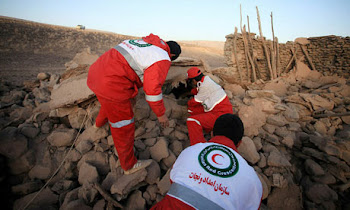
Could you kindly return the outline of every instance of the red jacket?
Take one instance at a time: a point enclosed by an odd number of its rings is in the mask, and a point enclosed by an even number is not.
[[[136,96],[139,88],[143,86],[146,95],[146,99],[152,109],[157,116],[162,116],[165,112],[164,104],[161,93],[162,93],[162,86],[164,83],[171,64],[170,55],[170,50],[168,45],[156,35],[150,34],[149,36],[141,38],[143,40],[126,40],[120,44],[104,53],[96,62],[92,64],[89,70],[87,82],[88,87],[97,95],[112,101],[121,102],[128,100]],[[137,58],[142,62],[136,64],[140,67],[143,74],[140,77],[131,66],[131,65],[123,54],[115,49],[120,49],[121,44],[125,48],[125,44],[130,46],[131,48],[143,50],[148,47],[147,54],[140,55],[134,60],[138,62]],[[141,68],[146,65],[148,68]],[[157,62],[152,62],[154,60]]]

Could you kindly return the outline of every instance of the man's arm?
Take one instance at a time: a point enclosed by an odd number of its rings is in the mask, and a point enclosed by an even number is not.
[[[167,127],[168,123],[168,119],[166,115],[165,114],[165,108],[163,99],[162,94],[162,86],[164,83],[169,69],[171,64],[171,62],[166,60],[164,60],[155,63],[145,70],[144,75],[144,82],[143,86],[144,86],[145,97],[152,110],[156,115],[157,116],[159,121],[163,127]]]

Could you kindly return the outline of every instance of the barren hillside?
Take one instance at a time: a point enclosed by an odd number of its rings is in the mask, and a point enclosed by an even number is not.
[[[23,81],[35,79],[37,74],[41,72],[62,73],[65,69],[64,64],[72,59],[78,53],[89,47],[92,53],[100,55],[123,40],[132,37],[114,33],[88,29],[84,30],[80,30],[70,27],[55,26],[17,19],[0,16],[0,33],[1,37],[0,44],[0,77],[5,81],[20,85]],[[224,42],[196,41],[183,41],[183,52],[182,56],[206,59],[205,60],[213,67],[225,66],[223,54],[223,46]]]

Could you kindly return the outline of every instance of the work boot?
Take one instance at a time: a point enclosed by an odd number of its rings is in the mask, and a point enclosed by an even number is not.
[[[146,160],[138,160],[131,169],[130,169],[126,171],[124,171],[124,175],[125,173],[126,175],[134,173],[140,170],[149,166],[152,162],[152,160],[150,159]]]

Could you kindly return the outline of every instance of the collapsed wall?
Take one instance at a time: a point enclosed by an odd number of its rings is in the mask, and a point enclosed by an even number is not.
[[[292,59],[294,48],[295,50],[296,60],[300,60],[307,64],[312,70],[312,66],[309,62],[306,57],[309,56],[313,64],[317,70],[325,75],[331,75],[335,74],[349,78],[350,74],[350,37],[328,36],[321,37],[313,37],[305,39],[296,39],[295,42],[279,43],[278,45],[279,51],[277,72],[284,73],[289,71],[295,64],[295,62],[288,66]],[[235,61],[234,46],[234,34],[227,35],[224,51],[225,58],[228,65],[238,78],[238,68],[242,70],[243,81],[248,81],[248,76],[247,69],[251,72],[252,68],[248,58],[245,55],[245,48],[242,34],[237,33],[236,42],[236,49],[239,67],[237,67],[237,62]],[[258,68],[261,75],[260,79],[269,80],[269,70],[264,51],[262,40],[257,38],[254,33],[250,33],[250,39],[248,39],[248,48],[250,52],[256,59]],[[273,41],[269,40],[265,40],[271,63],[273,62],[272,55]],[[307,54],[306,56],[301,48],[303,46]],[[247,68],[247,63],[249,67]]]

